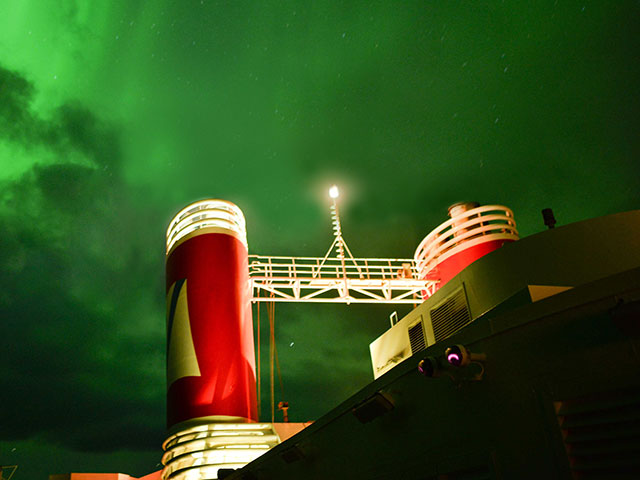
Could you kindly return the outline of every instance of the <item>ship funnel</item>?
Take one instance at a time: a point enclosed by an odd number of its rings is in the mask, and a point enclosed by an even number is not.
[[[417,248],[414,257],[420,278],[438,282],[435,291],[445,284],[469,265],[483,256],[501,247],[505,243],[515,241],[519,239],[513,213],[508,207],[497,205],[480,206],[477,202],[459,202],[449,207],[448,211],[450,219],[442,224],[427,235]],[[426,291],[422,293],[425,299],[429,296]]]
[[[170,224],[167,233],[166,281],[167,303],[167,397],[168,429],[187,420],[191,425],[194,419],[215,416],[235,417],[250,421],[257,421],[255,359],[248,273],[248,255],[244,215],[236,205],[222,200],[205,200],[191,204],[179,212]]]
[[[162,480],[201,480],[217,478],[217,470],[242,467],[279,442],[270,424],[251,423],[257,421],[256,374],[245,220],[241,210],[235,204],[222,200],[204,200],[189,205],[178,213],[170,223],[166,238],[167,360],[167,424],[169,436],[164,446]]]

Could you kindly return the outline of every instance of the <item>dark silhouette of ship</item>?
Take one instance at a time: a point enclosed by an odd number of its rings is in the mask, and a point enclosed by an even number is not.
[[[219,478],[252,480],[281,479],[404,479],[427,480],[506,479],[640,479],[640,211],[631,211],[567,225],[504,244],[461,269],[432,295],[371,345],[375,381],[297,434],[237,471],[220,472]],[[547,211],[547,226],[554,225]]]

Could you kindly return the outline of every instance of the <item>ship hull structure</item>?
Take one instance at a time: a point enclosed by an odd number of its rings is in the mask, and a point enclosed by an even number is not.
[[[466,304],[470,321],[445,337],[412,351],[410,340],[406,357],[315,423],[227,478],[324,479],[328,478],[429,480],[478,478],[487,479],[609,479],[640,478],[640,374],[640,210],[578,223],[543,232],[502,247],[470,265],[416,310],[424,319],[455,295]],[[450,356],[451,347],[463,347],[471,360],[458,367]],[[415,315],[408,324],[400,322],[393,327],[407,330],[415,324]],[[417,368],[426,359],[433,369]]]

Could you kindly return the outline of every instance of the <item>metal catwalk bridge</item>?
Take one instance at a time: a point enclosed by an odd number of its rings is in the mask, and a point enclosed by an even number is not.
[[[249,255],[249,275],[252,288],[254,302],[294,302],[355,303],[417,304],[422,302],[422,292],[426,291],[429,296],[434,292],[436,282],[418,279],[416,266],[413,259],[356,258],[349,256],[342,257],[338,256],[321,258],[307,257],[274,257],[255,255]]]
[[[331,211],[335,239],[324,258],[314,257],[293,257],[249,255],[249,274],[253,295],[252,302],[280,302],[359,303],[419,304],[424,296],[429,296],[435,292],[437,282],[420,279],[415,261],[411,259],[354,258],[343,238],[337,202],[338,190],[335,186],[330,189],[330,195],[333,200]]]

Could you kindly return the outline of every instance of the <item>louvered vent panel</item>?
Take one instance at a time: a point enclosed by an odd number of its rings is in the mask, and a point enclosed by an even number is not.
[[[431,310],[430,314],[435,340],[436,342],[445,339],[470,322],[471,318],[466,299],[465,293],[463,287],[453,294],[441,304],[437,307]]]
[[[569,462],[574,479],[613,479],[640,478],[640,388],[604,392],[554,403]]]
[[[426,345],[422,320],[408,328],[408,332],[412,354],[417,352],[425,349]]]

